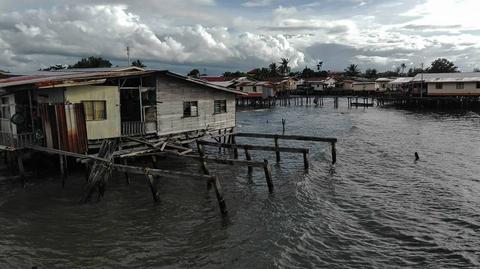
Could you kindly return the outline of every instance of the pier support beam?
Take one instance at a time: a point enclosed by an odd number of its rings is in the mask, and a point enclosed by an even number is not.
[[[333,142],[331,144],[331,150],[332,160],[332,164],[335,164],[336,162],[336,144],[337,143]]]
[[[269,191],[271,193],[273,192],[273,188],[274,188],[272,180],[272,175],[271,166],[268,165],[268,160],[265,159],[264,162],[265,163],[264,170],[266,180]]]
[[[25,188],[25,172],[23,160],[23,154],[21,151],[17,151],[16,156],[17,154],[17,161],[18,167],[21,183],[22,188]]]

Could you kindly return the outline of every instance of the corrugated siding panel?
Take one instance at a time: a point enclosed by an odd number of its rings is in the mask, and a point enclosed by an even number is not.
[[[87,142],[86,124],[84,115],[83,104],[56,104],[52,105],[44,104],[41,107],[41,111],[46,143],[47,147],[78,153],[86,153],[88,149]]]

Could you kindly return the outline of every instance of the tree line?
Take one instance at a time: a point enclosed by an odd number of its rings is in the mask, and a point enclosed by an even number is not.
[[[412,77],[420,73],[444,73],[459,72],[458,67],[452,62],[445,58],[440,58],[435,60],[426,68],[415,67],[407,69],[407,65],[404,63],[401,64],[392,71],[379,72],[376,68],[368,68],[363,73],[357,64],[351,64],[345,68],[342,74],[347,77],[360,77],[370,79],[375,79],[381,77],[398,77],[405,76]],[[281,58],[278,63],[273,62],[267,67],[256,68],[247,74],[247,73],[239,71],[232,72],[228,71],[223,73],[223,77],[230,78],[243,77],[248,76],[254,79],[261,80],[277,77],[294,76],[302,78],[325,77],[329,76],[330,72],[322,69],[323,65],[322,61],[318,62],[315,69],[305,67],[302,71],[292,72],[289,63],[289,59]],[[201,73],[198,69],[194,69],[188,73],[188,76],[200,77]],[[480,72],[480,69],[475,69],[474,72]]]
[[[83,58],[77,62],[71,65],[64,65],[60,64],[52,65],[46,68],[41,69],[38,71],[52,71],[65,69],[88,68],[107,68],[112,67],[112,63],[108,60],[101,57],[89,56],[91,57]],[[141,60],[137,59],[131,63],[131,66],[134,66],[142,68],[146,67],[146,66]]]

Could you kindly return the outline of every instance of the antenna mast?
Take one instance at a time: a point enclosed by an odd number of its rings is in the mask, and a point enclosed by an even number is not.
[[[130,66],[131,62],[130,64],[130,47],[127,45],[126,49],[127,53],[127,57],[128,61],[127,66]]]

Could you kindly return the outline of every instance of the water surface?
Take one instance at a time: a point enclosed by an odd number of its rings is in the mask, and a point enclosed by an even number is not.
[[[348,109],[343,102],[338,110],[333,109],[333,103],[325,101],[325,107],[279,107],[269,110],[239,112],[237,122],[241,131],[274,133],[282,131],[281,118],[286,119],[286,134],[338,137],[338,163],[332,167],[329,144],[281,141],[282,146],[309,147],[311,163],[307,174],[303,169],[303,157],[299,154],[282,154],[282,162],[273,166],[275,192],[269,195],[262,170],[255,170],[252,183],[248,181],[246,168],[235,169],[227,166],[210,166],[221,178],[230,215],[228,220],[221,219],[214,194],[206,191],[204,182],[193,179],[176,180],[163,178],[158,183],[162,202],[155,206],[143,177],[135,176],[128,187],[122,175],[114,175],[103,202],[87,205],[78,204],[84,177],[80,174],[70,176],[65,190],[61,189],[60,179],[56,177],[30,179],[26,189],[20,189],[15,181],[0,181],[0,268],[27,268],[35,265],[41,268],[131,268],[184,267],[207,268],[306,268],[318,267],[339,268],[423,268],[480,267],[480,134],[480,116],[474,112],[454,113],[418,113],[388,109]],[[178,160],[162,160],[161,167],[196,172],[200,169],[196,162]],[[254,152],[253,159],[275,161],[274,153]],[[268,140],[239,139],[238,143],[273,144]],[[421,160],[414,162],[414,152],[418,152]]]

